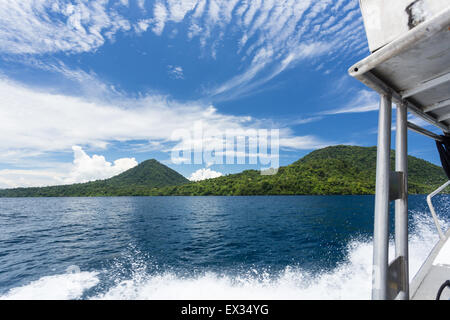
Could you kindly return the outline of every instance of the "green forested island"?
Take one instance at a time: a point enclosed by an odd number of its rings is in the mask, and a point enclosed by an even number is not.
[[[135,167],[109,179],[77,184],[45,187],[5,189],[0,191],[0,197],[52,197],[75,196],[163,196],[174,195],[193,196],[216,195],[230,196],[249,195],[359,195],[374,194],[375,186],[376,147],[364,147],[339,145],[325,148],[314,151],[297,161],[287,166],[281,167],[275,175],[261,175],[260,171],[252,170],[197,182],[191,182],[182,175],[153,159],[145,161]],[[430,193],[447,180],[442,168],[424,160],[409,155],[408,160],[409,179],[408,183],[410,194]],[[394,153],[391,153],[391,166],[394,170]]]

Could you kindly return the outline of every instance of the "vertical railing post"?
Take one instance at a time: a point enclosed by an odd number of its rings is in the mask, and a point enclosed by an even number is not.
[[[380,101],[378,131],[376,174],[375,206],[374,223],[373,266],[372,299],[383,300],[387,298],[387,284],[389,232],[389,187],[390,165],[391,124],[392,98],[390,95],[382,94]]]
[[[404,261],[402,273],[402,282],[404,286],[403,290],[399,292],[397,299],[404,300],[409,300],[409,283],[408,234],[408,173],[407,150],[407,110],[404,104],[397,104],[396,121],[396,154],[395,161],[396,171],[403,172],[403,183],[402,198],[395,200],[395,253],[396,257],[403,257]]]

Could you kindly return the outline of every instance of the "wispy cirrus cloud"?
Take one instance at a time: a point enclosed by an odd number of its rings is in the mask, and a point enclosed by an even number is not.
[[[287,69],[308,58],[314,64],[314,58],[325,56],[332,60],[335,52],[341,52],[345,55],[350,55],[365,48],[365,39],[362,22],[356,0],[333,1],[293,0],[280,1],[270,0],[241,1],[237,0],[140,0],[136,1],[110,0],[91,1],[81,0],[74,3],[62,0],[51,2],[42,0],[24,1],[5,0],[0,11],[0,51],[11,54],[37,54],[57,52],[79,53],[93,51],[104,45],[107,40],[113,41],[116,34],[120,32],[141,34],[147,32],[152,32],[158,36],[169,36],[165,32],[170,26],[183,25],[178,31],[192,41],[198,39],[200,46],[214,58],[221,49],[220,43],[226,38],[232,35],[240,39],[235,52],[241,59],[240,73],[223,82],[211,86],[205,93],[209,96],[222,96],[222,99],[232,99],[240,95],[245,95],[268,82]],[[132,15],[128,14],[133,6],[139,8]]]
[[[378,94],[372,91],[364,90],[360,90],[356,95],[356,97],[343,107],[338,108],[325,111],[318,113],[318,115],[333,115],[351,113],[361,113],[374,111],[378,110],[379,106],[379,98]]]
[[[62,61],[58,59],[54,59],[50,58],[46,59],[39,59],[32,55],[22,55],[21,58],[20,63],[25,66],[39,69],[47,72],[50,74],[57,74],[64,80],[69,82],[72,95],[80,95],[87,98],[92,99],[98,98],[103,100],[114,99],[123,95],[114,85],[101,81],[96,73],[92,71],[87,72],[79,68],[72,68],[68,66]],[[2,59],[5,61],[15,62],[16,61],[12,58],[7,57]],[[62,90],[56,86],[55,86],[54,91]],[[5,81],[7,78],[3,78]]]
[[[45,0],[27,1],[3,0],[0,12],[0,51],[11,54],[37,54],[57,52],[85,52],[94,50],[103,45],[107,39],[112,39],[118,31],[127,31],[131,29],[131,25],[129,21],[117,12],[116,8],[104,0],[96,1],[79,1],[75,2],[55,1],[50,2]]]
[[[297,46],[283,59],[277,63],[273,63],[273,58],[275,54],[273,48],[261,48],[251,62],[251,66],[242,73],[236,76],[217,87],[212,89],[207,92],[208,95],[214,97],[221,97],[225,99],[231,99],[245,94],[256,89],[271,80],[284,71],[299,62],[307,59],[316,57],[324,53],[330,48],[331,44],[325,43],[309,43],[307,44],[301,44]]]
[[[331,0],[319,1],[275,1],[271,0],[259,1],[214,1],[208,1],[210,8],[216,8],[212,12],[204,9],[205,2],[198,2],[193,15],[186,14],[184,21],[191,24],[191,28],[188,34],[190,38],[198,37],[201,45],[205,47],[209,44],[213,54],[216,49],[214,43],[222,38],[207,40],[214,35],[230,32],[229,23],[233,24],[232,30],[239,30],[241,37],[237,53],[241,55],[247,65],[240,74],[206,92],[213,96],[221,96],[225,99],[230,99],[245,94],[266,83],[287,69],[306,59],[324,56],[330,57],[335,51],[342,50],[352,52],[351,48],[365,43],[365,38],[362,23],[357,6],[357,1],[352,0],[335,3]],[[171,4],[168,0],[166,8],[171,8]],[[217,17],[221,18],[219,24]],[[352,24],[351,28],[347,27]]]

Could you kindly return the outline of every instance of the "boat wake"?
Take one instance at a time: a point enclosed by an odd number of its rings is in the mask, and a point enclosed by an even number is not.
[[[80,272],[45,276],[24,286],[11,289],[0,299],[195,299],[240,299],[244,300],[261,299],[370,299],[372,264],[372,246],[371,239],[355,239],[348,244],[346,260],[334,269],[312,274],[299,267],[288,266],[280,272],[275,273],[251,269],[246,272],[235,275],[231,275],[208,272],[194,276],[181,276],[174,272],[167,271],[148,273],[145,267],[146,262],[138,252],[129,257],[133,272],[125,276],[121,269],[125,267],[119,263],[108,270],[84,271]],[[410,279],[414,276],[438,239],[438,235],[430,217],[423,215],[415,215],[410,234]],[[113,284],[105,285],[102,279],[110,279],[113,278]],[[394,246],[391,240],[390,251],[393,259]],[[449,226],[442,222],[444,229]]]

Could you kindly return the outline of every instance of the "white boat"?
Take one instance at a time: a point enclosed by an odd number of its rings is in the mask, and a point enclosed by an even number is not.
[[[432,205],[430,206],[440,239],[415,277],[409,283],[408,242],[408,209],[407,132],[408,128],[436,140],[444,168],[450,180],[450,0],[359,0],[371,54],[350,68],[349,74],[380,94],[374,225],[372,299],[450,299],[450,231],[445,232],[441,230]],[[395,201],[395,258],[391,263],[388,259],[389,241],[388,227],[389,205],[390,201]],[[396,161],[395,172],[390,171],[392,105],[393,101],[396,105],[396,138],[395,155]],[[408,112],[426,121],[442,131],[442,135],[434,133],[408,121]],[[430,205],[432,196],[444,189],[450,182],[448,182],[427,198]]]

